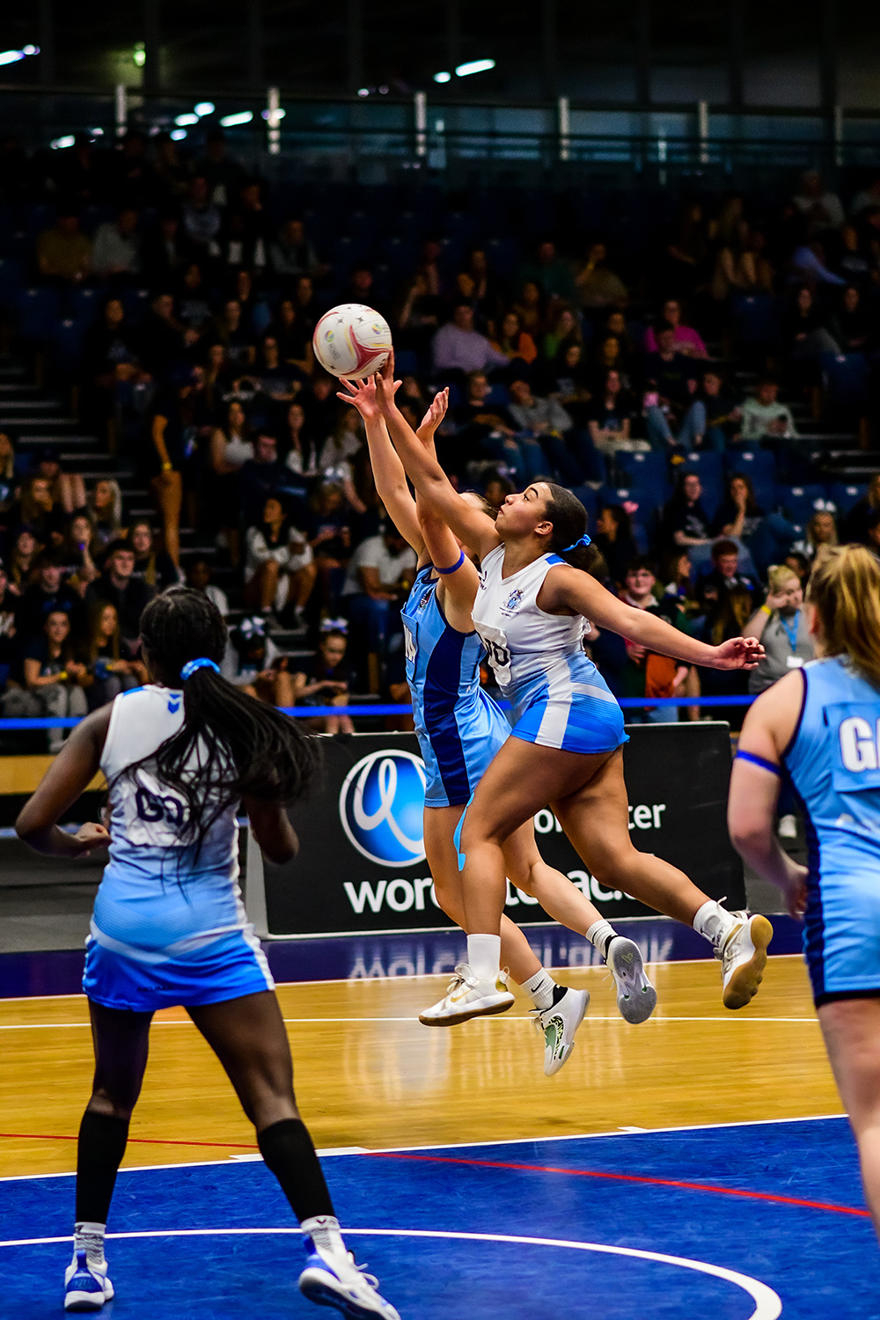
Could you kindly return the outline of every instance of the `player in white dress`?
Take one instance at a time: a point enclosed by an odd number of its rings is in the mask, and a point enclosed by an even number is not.
[[[479,555],[483,573],[472,617],[488,648],[496,678],[513,705],[514,729],[483,777],[458,827],[470,979],[431,1011],[478,1015],[508,1007],[513,999],[500,975],[499,926],[505,894],[502,842],[548,802],[574,846],[600,884],[621,889],[662,912],[693,926],[711,942],[722,963],[723,1001],[728,1008],[740,1008],[754,995],[763,973],[772,928],[765,917],[729,912],[697,888],[681,871],[658,858],[635,850],[630,838],[622,750],[626,738],[621,709],[581,645],[587,618],[648,648],[692,663],[725,669],[754,668],[764,651],[754,639],[736,638],[716,648],[685,635],[652,614],[626,605],[586,572],[586,512],[574,495],[552,483],[538,482],[507,498],[494,522],[455,491],[435,459],[420,444],[394,403],[393,358],[377,379],[377,395],[393,441],[418,494]]]
[[[299,846],[284,807],[301,793],[316,766],[315,746],[288,717],[240,692],[219,675],[227,631],[217,608],[201,592],[175,587],[152,600],[143,613],[140,630],[151,684],[121,695],[78,725],[15,823],[20,837],[44,854],[72,858],[109,843],[110,857],[96,898],[83,983],[89,1002],[95,1057],[93,1090],[81,1122],[78,1142],[74,1252],[65,1276],[65,1309],[98,1310],[115,1296],[104,1253],[105,1228],[118,1169],[146,1066],[150,1023],[156,1009],[181,1004],[220,1059],[257,1134],[259,1149],[299,1219],[309,1254],[299,1287],[309,1299],[363,1320],[400,1320],[345,1249],[317,1155],[296,1107],[289,1046],[268,966],[246,917],[238,885],[237,814],[241,803],[263,852],[275,863],[290,860]],[[73,836],[56,824],[101,769],[109,784],[109,827],[87,823]]]

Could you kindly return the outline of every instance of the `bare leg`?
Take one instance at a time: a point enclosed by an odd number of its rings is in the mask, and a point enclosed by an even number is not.
[[[190,1017],[220,1061],[232,1084],[246,1115],[258,1131],[281,1120],[299,1118],[293,1091],[293,1066],[288,1041],[276,996],[269,990],[223,1002],[187,1009]]]
[[[876,1231],[880,1237],[880,997],[834,1001],[820,1006],[818,1015],[835,1080],[857,1141],[865,1194]]]
[[[577,933],[584,934],[593,925],[602,920],[602,915],[594,905],[568,877],[545,862],[539,852],[535,838],[533,821],[529,820],[514,832],[503,845],[507,876],[520,889],[537,899],[543,908],[556,922]]]
[[[461,815],[461,807],[426,808],[424,815],[424,837],[427,861],[434,881],[437,898],[443,911],[460,926],[464,926],[464,904],[462,892],[462,878],[458,868],[457,854],[453,841],[453,833]],[[502,963],[509,968],[514,979],[521,984],[541,970],[541,965],[523,933],[505,914],[501,916]]]
[[[180,515],[182,500],[182,485],[181,474],[177,471],[168,471],[156,476],[151,483],[163,521],[163,534],[165,547],[176,568],[179,568],[180,546]]]

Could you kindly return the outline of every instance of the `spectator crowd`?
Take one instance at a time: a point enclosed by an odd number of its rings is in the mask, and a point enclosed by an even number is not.
[[[768,659],[748,681],[756,691],[811,654],[801,601],[817,546],[853,538],[880,550],[880,475],[866,485],[818,473],[803,428],[849,437],[870,462],[880,364],[880,174],[844,203],[814,171],[771,206],[735,194],[687,199],[665,227],[580,229],[562,203],[536,221],[525,204],[491,227],[477,198],[407,206],[389,190],[361,190],[359,206],[342,210],[326,191],[294,193],[246,172],[219,129],[189,156],[168,136],[131,132],[111,150],[80,134],[69,150],[26,157],[7,141],[0,185],[0,314],[14,351],[43,365],[49,388],[67,390],[83,427],[115,455],[117,475],[85,480],[61,460],[61,440],[30,451],[0,407],[0,672],[5,715],[77,715],[144,681],[137,620],[150,595],[178,581],[209,593],[231,622],[226,675],[265,701],[340,707],[322,728],[351,730],[344,706],[352,689],[405,699],[399,608],[415,575],[415,557],[386,519],[372,480],[360,419],[315,361],[310,340],[318,318],[335,303],[363,302],[379,309],[393,326],[404,411],[416,427],[438,387],[450,386],[450,410],[437,436],[439,456],[455,481],[500,503],[507,492],[546,476],[576,490],[592,517],[597,573],[624,599],[714,643],[742,633],[763,638]],[[743,676],[700,673],[593,630],[587,644],[616,694],[646,699],[633,718],[675,719],[679,713],[651,699],[745,692]],[[148,491],[153,515],[135,517],[129,490]]]

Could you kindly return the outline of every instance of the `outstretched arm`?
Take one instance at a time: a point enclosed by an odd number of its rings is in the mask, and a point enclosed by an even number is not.
[[[539,594],[538,606],[551,612],[566,608],[581,614],[605,628],[656,653],[667,655],[688,663],[725,670],[755,668],[764,654],[763,646],[754,638],[735,637],[719,646],[710,645],[679,631],[659,616],[626,604],[603,587],[595,578],[573,567],[560,565],[551,569]]]
[[[454,489],[434,456],[420,442],[398,409],[394,397],[399,384],[393,380],[393,353],[384,369],[376,378],[376,397],[393,443],[416,490],[434,514],[445,519],[454,532],[482,557],[500,543],[493,520],[466,500]]]
[[[337,393],[337,398],[354,406],[364,421],[370,459],[378,495],[388,514],[400,533],[421,557],[424,545],[414,500],[408,486],[403,465],[392,444],[377,402],[375,382],[373,378],[360,381],[342,380],[343,389]]]

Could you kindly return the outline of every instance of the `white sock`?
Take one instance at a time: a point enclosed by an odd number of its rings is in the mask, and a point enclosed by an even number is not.
[[[341,1235],[338,1220],[332,1216],[315,1216],[301,1222],[300,1226],[303,1233],[309,1237],[318,1251],[333,1255],[338,1254],[347,1255],[347,1251]]]
[[[586,932],[586,937],[600,953],[603,959],[607,959],[607,954],[611,941],[618,935],[606,919],[601,919],[589,927]]]
[[[77,1252],[86,1251],[88,1265],[102,1270],[106,1268],[105,1250],[104,1245],[105,1239],[106,1225],[101,1223],[79,1222],[74,1225],[74,1239],[73,1258],[75,1262]]]
[[[500,958],[501,942],[500,935],[484,934],[473,934],[467,936],[467,961],[478,979],[494,982],[500,969]]]
[[[543,967],[536,974],[521,983],[524,990],[528,993],[537,1009],[541,1010],[552,1007],[556,983]]]
[[[736,923],[736,919],[715,900],[709,900],[698,909],[693,920],[693,928],[717,948],[722,944],[725,937]]]

